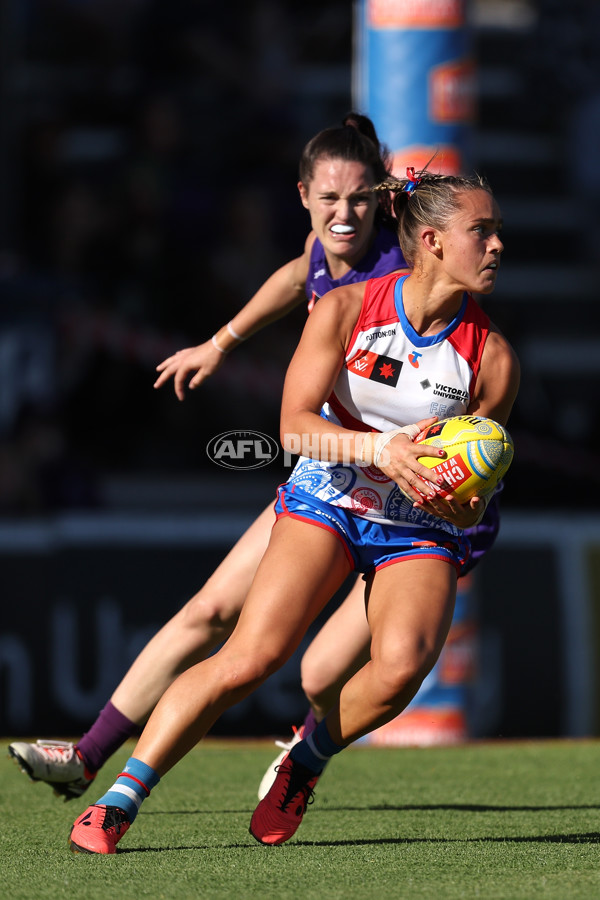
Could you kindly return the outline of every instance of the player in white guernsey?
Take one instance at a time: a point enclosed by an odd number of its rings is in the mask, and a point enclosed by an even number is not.
[[[455,396],[455,415],[467,412],[489,330],[489,319],[472,298],[466,295],[455,317],[437,334],[423,337],[417,333],[406,316],[403,301],[403,287],[408,275],[391,275],[367,282],[359,318],[354,328],[342,368],[332,391],[321,412],[323,418],[341,427],[382,432],[429,417],[437,406],[435,390],[441,384]],[[434,525],[455,534],[459,531],[454,523],[437,520],[423,510],[415,508],[391,477],[384,477],[379,468],[355,466],[302,457],[288,481],[294,491],[299,489],[315,498],[348,509],[374,521],[396,524],[407,522],[414,526],[427,527]]]
[[[367,613],[371,635],[371,658],[344,686],[337,702],[308,738],[295,744],[253,817],[249,828],[257,841],[280,845],[295,833],[326,761],[355,740],[399,714],[412,699],[441,652],[452,617],[458,572],[470,552],[463,531],[482,515],[484,503],[477,497],[462,505],[437,490],[445,486],[418,459],[424,455],[445,456],[444,451],[413,444],[402,418],[395,416],[393,400],[381,399],[383,390],[396,391],[399,410],[422,408],[423,400],[402,396],[401,372],[411,365],[411,349],[394,386],[380,382],[372,395],[347,367],[359,349],[368,352],[359,339],[365,296],[374,285],[354,284],[335,289],[320,300],[308,321],[287,374],[282,404],[281,435],[287,448],[328,464],[321,470],[332,494],[324,500],[288,483],[280,489],[277,521],[233,633],[217,653],[181,674],[159,700],[126,767],[109,790],[77,819],[71,831],[71,847],[86,852],[112,853],[152,788],[208,731],[224,710],[249,694],[292,655],[307,628],[353,569],[363,571],[367,582]],[[418,351],[442,341],[450,342],[471,313],[468,293],[488,294],[493,290],[503,246],[499,236],[500,212],[489,188],[479,177],[412,175],[409,179],[392,183],[401,244],[412,269],[393,305]],[[518,389],[519,366],[511,347],[493,324],[484,322],[488,333],[482,346],[473,341],[474,355],[450,354],[458,389],[468,391],[467,410],[506,423]],[[364,503],[351,508],[339,502],[336,473],[339,463],[357,475],[363,467],[373,466],[395,485],[410,498],[409,509],[384,500],[384,516],[374,518]],[[341,403],[329,419],[322,415],[326,402]],[[422,395],[427,385],[411,383],[407,390]],[[386,320],[377,330],[394,329]],[[386,290],[397,285],[386,277]]]
[[[388,160],[370,119],[355,113],[348,113],[341,126],[324,129],[308,142],[301,155],[298,187],[301,200],[309,213],[311,228],[302,253],[274,272],[240,311],[209,340],[179,352],[158,365],[157,389],[172,379],[177,396],[183,400],[187,386],[196,388],[223,365],[228,353],[242,341],[305,301],[313,307],[316,300],[332,288],[406,268],[391,210],[390,193],[376,197],[371,188],[388,175]],[[243,535],[197,593],[175,614],[143,648],[90,728],[76,744],[64,742],[11,743],[9,751],[31,778],[48,782],[55,792],[68,800],[85,792],[103,764],[127,738],[137,735],[161,695],[183,669],[204,658],[229,635],[234,626],[267,543],[275,519],[272,497],[268,506]],[[339,613],[334,636],[346,632],[346,639],[327,655],[335,671],[328,683],[339,680],[365,643],[363,585],[358,582]]]

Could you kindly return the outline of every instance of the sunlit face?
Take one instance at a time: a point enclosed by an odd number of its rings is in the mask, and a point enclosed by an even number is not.
[[[485,189],[460,193],[460,208],[452,218],[446,230],[439,232],[443,254],[444,271],[451,281],[474,293],[486,294],[493,291],[500,264],[500,256],[504,248],[499,236],[502,223],[499,207],[493,197]]]
[[[298,186],[303,204],[310,213],[312,228],[323,245],[330,267],[336,269],[341,263],[351,267],[362,258],[369,248],[374,236],[374,219],[378,204],[376,196],[371,190],[374,180],[371,168],[361,163],[348,161],[338,158],[324,158],[317,161],[312,182],[306,185],[300,182]]]

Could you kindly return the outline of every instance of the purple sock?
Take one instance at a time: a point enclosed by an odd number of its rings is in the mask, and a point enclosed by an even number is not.
[[[308,712],[303,723],[304,730],[303,735],[304,740],[310,734],[314,731],[318,724],[311,707]]]
[[[123,715],[109,700],[94,723],[77,744],[77,748],[81,755],[87,768],[92,772],[98,771],[111,755],[129,738],[139,733],[139,726]]]

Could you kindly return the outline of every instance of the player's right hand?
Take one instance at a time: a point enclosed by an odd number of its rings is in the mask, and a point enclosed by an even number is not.
[[[185,396],[186,383],[191,372],[195,373],[187,385],[188,389],[195,389],[207,378],[218,370],[225,360],[225,355],[216,348],[211,340],[197,346],[180,350],[160,363],[155,370],[161,373],[154,384],[154,388],[159,388],[172,377],[175,394],[179,400],[184,400]]]
[[[384,449],[383,463],[379,463],[379,468],[393,480],[394,480],[404,494],[415,503],[422,504],[423,498],[430,500],[436,499],[441,489],[450,490],[450,487],[441,476],[433,475],[434,481],[432,481],[432,471],[419,462],[419,457],[430,456],[442,459],[446,457],[446,453],[439,448],[420,444],[416,445],[412,442],[418,433],[437,421],[437,417],[432,417],[416,422],[417,432],[412,437],[405,433],[397,434]]]

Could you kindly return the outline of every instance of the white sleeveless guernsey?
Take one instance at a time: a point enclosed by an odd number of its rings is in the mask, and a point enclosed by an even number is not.
[[[325,419],[354,431],[387,431],[434,415],[440,418],[464,414],[470,403],[490,325],[489,318],[469,295],[465,295],[460,311],[444,330],[435,335],[422,337],[411,326],[405,315],[402,299],[402,287],[407,275],[392,274],[366,282],[362,307],[346,353],[345,361],[331,395],[320,413]],[[335,463],[301,457],[287,482],[295,488],[328,503],[345,508],[357,515],[382,523],[441,528],[455,534],[461,532],[455,526],[415,509],[393,481],[377,468]]]

